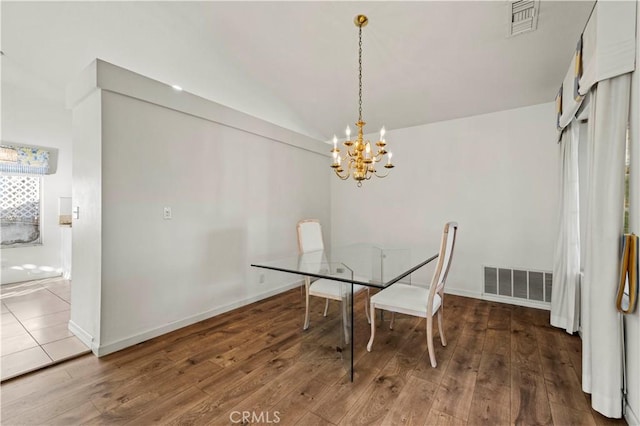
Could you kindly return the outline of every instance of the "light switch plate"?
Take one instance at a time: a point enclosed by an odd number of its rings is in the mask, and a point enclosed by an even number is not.
[[[172,214],[171,207],[164,207],[163,212],[163,217],[165,220],[172,219]]]

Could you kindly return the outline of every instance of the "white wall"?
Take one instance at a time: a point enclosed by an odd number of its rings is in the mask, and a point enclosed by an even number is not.
[[[58,148],[58,162],[55,174],[44,176],[42,186],[42,245],[16,248],[1,249],[1,284],[24,281],[58,275],[62,272],[61,241],[62,232],[70,230],[58,227],[58,197],[69,197],[71,193],[71,114],[66,110],[62,101],[56,101],[40,96],[41,92],[37,92],[25,87],[17,87],[3,81],[2,88],[2,131],[1,140],[5,142],[54,148]],[[25,264],[35,266],[25,268]]]
[[[80,206],[78,218],[73,218],[72,260],[71,309],[69,327],[88,346],[97,351],[100,345],[102,254],[102,125],[101,121],[102,101],[102,93],[98,90],[94,90],[73,108],[73,177],[72,202],[75,207]]]
[[[73,289],[72,322],[92,339],[92,348],[100,356],[288,288],[299,279],[294,276],[266,274],[263,283],[259,283],[259,272],[250,266],[250,262],[297,253],[295,226],[299,218],[312,217],[319,218],[330,231],[329,171],[322,143],[188,94],[99,61],[98,68],[89,69],[98,80],[98,88],[74,108],[74,204],[80,208],[80,218],[74,222]],[[99,314],[93,317],[79,311],[86,304],[95,306]],[[173,220],[163,220],[163,207],[172,207]],[[81,80],[77,86],[86,88],[86,80]]]
[[[352,181],[332,180],[332,241],[336,244],[357,241],[376,241],[384,244],[413,247],[428,247],[431,252],[436,253],[445,221],[455,220],[460,224],[455,256],[448,280],[447,291],[477,297],[482,294],[482,265],[489,265],[551,271],[556,231],[557,177],[557,148],[553,103],[539,105],[387,132],[388,150],[392,151],[396,167],[386,179],[365,182],[359,190]],[[428,284],[432,272],[426,268],[413,279]]]

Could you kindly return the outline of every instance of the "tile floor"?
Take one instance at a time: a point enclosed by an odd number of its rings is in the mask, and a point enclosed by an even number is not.
[[[52,278],[40,280],[0,286],[1,311],[0,358],[0,379],[4,380],[89,352],[88,348],[67,329],[70,316],[70,282],[61,278]]]

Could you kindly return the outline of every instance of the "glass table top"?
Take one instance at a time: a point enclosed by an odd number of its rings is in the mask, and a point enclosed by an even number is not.
[[[328,248],[324,250],[288,256],[277,259],[252,263],[251,266],[277,271],[362,285],[381,288],[386,287],[399,281],[405,282],[410,279],[411,274],[431,262],[438,257],[436,248],[426,249],[385,248],[371,244],[355,244],[353,245]]]

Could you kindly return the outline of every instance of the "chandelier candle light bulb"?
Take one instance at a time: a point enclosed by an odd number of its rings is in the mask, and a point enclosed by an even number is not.
[[[358,77],[359,81],[359,114],[358,121],[355,123],[357,127],[357,136],[351,141],[351,130],[348,125],[346,129],[346,140],[342,143],[345,147],[346,152],[344,156],[345,164],[345,169],[343,169],[342,164],[343,157],[339,156],[340,149],[337,146],[337,139],[335,134],[333,140],[333,148],[331,151],[333,155],[333,162],[331,166],[338,177],[343,180],[347,180],[351,175],[357,182],[357,186],[362,187],[362,181],[371,179],[372,176],[383,178],[388,176],[389,172],[383,175],[379,175],[375,169],[375,163],[383,160],[384,156],[388,154],[387,163],[384,167],[389,170],[394,167],[391,161],[392,154],[386,152],[386,141],[384,138],[386,131],[384,125],[380,131],[380,139],[374,144],[379,148],[374,155],[371,148],[371,142],[364,139],[364,129],[365,123],[362,118],[362,28],[368,24],[368,18],[364,15],[357,15],[354,20],[355,25],[359,28],[359,73]]]

